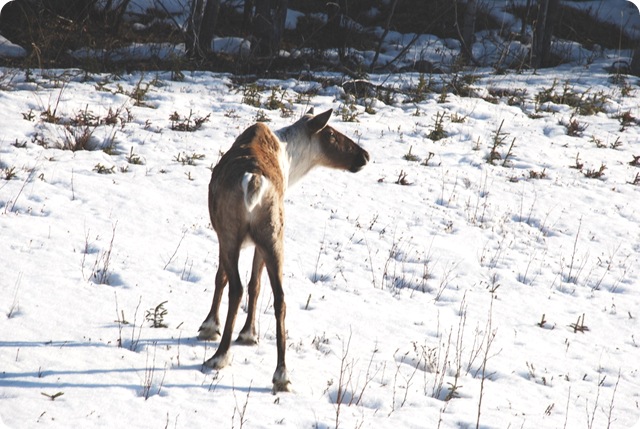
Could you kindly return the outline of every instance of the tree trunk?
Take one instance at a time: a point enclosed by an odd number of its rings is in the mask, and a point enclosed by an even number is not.
[[[539,0],[538,5],[538,11],[537,18],[534,29],[533,39],[531,64],[533,68],[545,67],[548,63],[553,31],[553,26],[559,7],[559,0]]]
[[[635,76],[640,76],[640,47],[637,47],[633,52],[632,60],[631,60],[629,73]]]
[[[463,20],[463,24],[461,36],[462,48],[461,53],[464,64],[469,64],[473,58],[472,48],[473,48],[475,29],[475,24],[477,13],[477,7],[476,0],[468,0],[467,2]]]
[[[256,40],[255,54],[259,57],[266,57],[273,58],[279,51],[281,41],[285,24],[288,0],[255,0],[255,15],[253,21],[253,34]]]
[[[192,58],[200,56],[198,37],[199,31],[201,27],[204,10],[204,0],[191,0],[190,10],[190,14],[188,19],[185,37],[185,49],[188,57]]]
[[[245,0],[244,3],[243,13],[242,34],[246,36],[252,33],[251,29],[253,20],[254,12],[254,8],[255,0]]]
[[[340,0],[333,2],[327,2],[326,6],[327,10],[327,20],[326,29],[337,49],[340,63],[344,63],[347,51],[347,43],[349,36],[350,29],[347,27],[348,13],[346,0]]]
[[[211,45],[213,37],[220,6],[220,0],[191,0],[191,8],[185,36],[186,54],[192,58],[203,58],[211,52]]]
[[[529,18],[531,11],[531,1],[533,0],[526,0],[525,12],[523,17],[522,20],[521,25],[520,36],[521,40],[524,40],[526,35],[526,30]]]
[[[214,32],[219,14],[221,0],[207,0],[207,3],[205,7],[201,26],[199,34],[199,44],[201,52],[206,54],[211,52],[212,48],[212,43],[214,35]]]
[[[373,71],[375,69],[382,47],[384,41],[389,32],[391,25],[391,21],[392,19],[399,0],[394,0],[391,6],[390,12],[388,13],[386,23],[382,34],[379,39],[375,53],[370,65],[370,71]]]

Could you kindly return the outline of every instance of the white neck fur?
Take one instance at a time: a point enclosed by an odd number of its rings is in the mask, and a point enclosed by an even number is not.
[[[281,147],[280,160],[281,167],[287,183],[287,187],[293,185],[319,163],[320,149],[316,143],[307,136],[306,130],[301,128],[305,126],[297,123],[274,132],[279,139]]]

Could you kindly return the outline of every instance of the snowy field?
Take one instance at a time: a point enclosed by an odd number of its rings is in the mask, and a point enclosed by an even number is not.
[[[340,85],[341,75],[318,75],[308,80],[261,80],[255,85],[236,83],[232,76],[205,72],[110,75],[68,70],[32,71],[0,69],[0,427],[410,428],[631,428],[640,425],[640,93],[638,78],[612,75],[605,70],[620,53],[606,53],[585,64],[502,75],[488,68],[461,75],[470,97],[437,91],[453,76],[412,74],[371,76],[371,81],[396,90],[384,100],[350,98]],[[245,128],[260,118],[276,129],[290,124],[310,108],[336,111],[331,124],[366,148],[372,160],[359,174],[317,169],[287,193],[284,282],[287,311],[287,362],[294,392],[271,394],[271,379],[276,363],[275,322],[268,278],[264,278],[257,319],[260,342],[255,346],[232,345],[233,363],[219,372],[202,367],[218,344],[195,339],[211,304],[217,261],[217,239],[207,216],[207,189],[212,167]],[[240,271],[246,283],[250,273],[250,251],[244,251]],[[245,322],[244,304],[235,327]]]

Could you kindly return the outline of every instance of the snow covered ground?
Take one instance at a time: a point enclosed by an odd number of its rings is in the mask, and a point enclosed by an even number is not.
[[[197,342],[195,335],[210,306],[218,250],[206,211],[206,191],[212,165],[245,127],[266,114],[274,127],[286,126],[309,107],[341,109],[341,88],[316,82],[261,81],[263,105],[277,84],[292,103],[293,116],[241,103],[251,87],[235,86],[229,76],[195,72],[173,82],[170,74],[110,76],[68,71],[32,72],[2,70],[0,162],[1,339],[0,418],[9,427],[129,426],[300,427],[475,427],[479,415],[481,427],[629,427],[639,421],[640,220],[638,166],[629,164],[640,154],[637,119],[639,94],[634,78],[615,85],[599,64],[509,75],[477,72],[477,95],[499,97],[492,103],[478,97],[428,95],[424,101],[407,103],[399,95],[391,106],[374,101],[370,115],[359,105],[357,122],[344,122],[338,114],[332,124],[366,147],[373,161],[358,175],[318,169],[288,193],[285,286],[288,305],[288,361],[295,393],[271,395],[270,388],[275,362],[275,328],[269,289],[262,290],[258,318],[260,342],[256,347],[235,346],[233,364],[219,372],[203,370],[201,363],[215,351],[216,343]],[[557,91],[603,97],[603,113],[575,116],[573,108],[557,103],[537,104],[533,98],[555,82]],[[166,328],[151,328],[145,313],[164,302]],[[188,117],[208,120],[195,132],[171,130],[174,111],[174,128]],[[89,146],[111,146],[111,150],[62,150],[90,133]],[[385,84],[405,89],[418,84],[419,75],[402,75]],[[500,124],[504,145],[495,149],[502,159],[486,162]],[[447,136],[437,141],[428,138],[440,116]],[[567,136],[567,126],[576,120],[583,136]],[[132,94],[148,87],[136,106]],[[240,271],[249,278],[248,253]],[[602,178],[588,178],[604,165]]]
[[[370,98],[353,103],[338,84],[340,75],[318,75],[309,81],[258,81],[258,85],[236,84],[231,76],[204,72],[101,75],[72,70],[0,70],[0,410],[0,427],[35,427],[434,428],[627,428],[640,426],[640,91],[637,78],[611,75],[604,69],[623,53],[607,53],[590,63],[501,75],[488,68],[457,76],[473,96],[463,97],[438,91],[453,75],[371,76],[372,82],[396,89],[386,104]],[[196,341],[197,330],[210,308],[217,261],[217,239],[209,224],[206,202],[210,169],[246,126],[266,117],[275,129],[292,123],[310,107],[337,111],[331,124],[369,150],[373,161],[358,174],[317,169],[290,190],[286,198],[285,277],[288,341],[287,362],[295,392],[273,395],[270,384],[276,361],[275,324],[268,278],[264,277],[257,318],[260,341],[255,347],[232,345],[232,365],[218,372],[202,368],[218,343]],[[249,279],[250,255],[243,254],[241,274]],[[236,326],[244,322],[244,306]],[[77,144],[90,150],[70,150]]]

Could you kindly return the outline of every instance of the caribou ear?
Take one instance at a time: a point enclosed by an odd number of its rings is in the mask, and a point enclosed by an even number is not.
[[[307,127],[310,132],[314,134],[318,132],[324,128],[327,124],[334,110],[330,109],[325,112],[317,115],[310,119],[307,123]]]
[[[306,114],[309,115],[313,115],[314,113],[314,109],[312,106],[307,112]]]

